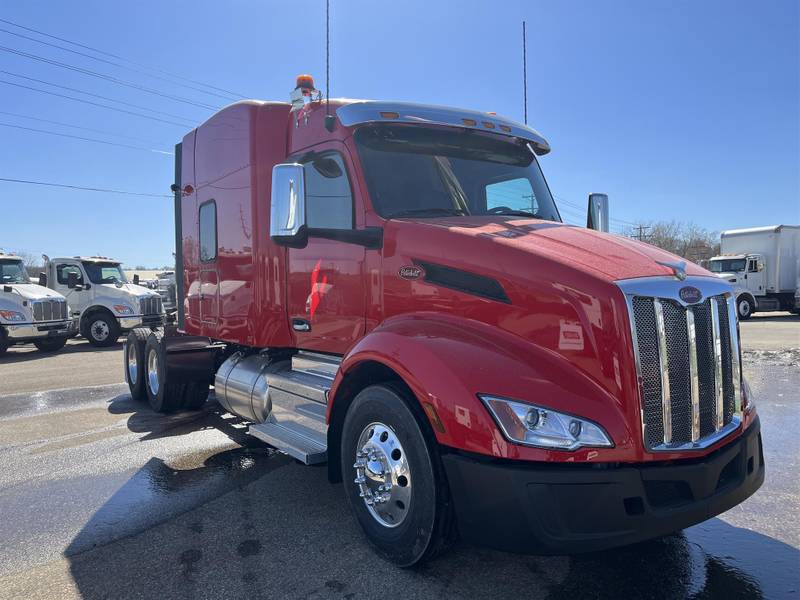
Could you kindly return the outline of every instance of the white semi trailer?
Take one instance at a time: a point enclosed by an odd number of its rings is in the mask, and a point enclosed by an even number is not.
[[[710,270],[736,287],[739,318],[743,320],[749,318],[755,311],[792,311],[796,309],[795,298],[800,277],[800,226],[778,225],[773,226],[723,231],[721,235],[721,254],[711,259]]]

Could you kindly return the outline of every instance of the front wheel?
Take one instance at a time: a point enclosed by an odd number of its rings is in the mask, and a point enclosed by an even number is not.
[[[452,524],[452,509],[448,501],[449,495],[434,440],[427,440],[417,419],[407,403],[416,401],[401,387],[391,384],[370,386],[359,393],[348,410],[343,427],[341,445],[341,464],[346,495],[351,508],[368,539],[383,557],[402,567],[411,566],[436,554],[448,540]]]
[[[53,338],[47,338],[40,340],[34,341],[34,345],[40,352],[54,352],[64,347],[67,341],[67,337],[57,337]]]
[[[98,312],[89,316],[83,333],[91,345],[98,347],[106,347],[115,344],[120,334],[120,326],[116,319],[111,315],[104,312]]]
[[[742,296],[737,301],[737,308],[739,320],[748,320],[751,316],[753,312],[753,306],[749,298]]]

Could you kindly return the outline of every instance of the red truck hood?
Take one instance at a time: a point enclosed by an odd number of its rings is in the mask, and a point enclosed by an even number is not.
[[[638,277],[672,275],[673,271],[658,262],[678,262],[684,259],[653,246],[622,236],[603,233],[575,226],[534,219],[524,219],[494,216],[490,217],[466,217],[417,220],[415,224],[435,228],[444,228],[459,236],[489,239],[502,246],[514,248],[593,275],[611,281]],[[686,274],[712,276],[712,274],[691,262],[686,262]]]

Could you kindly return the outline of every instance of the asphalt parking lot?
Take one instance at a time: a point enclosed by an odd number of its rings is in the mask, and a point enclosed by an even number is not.
[[[123,381],[121,346],[101,351],[73,339],[61,353],[47,357],[27,348],[12,348],[0,363],[0,516],[0,598],[144,597],[389,598],[523,597],[528,598],[800,598],[800,487],[797,483],[800,373],[800,318],[786,315],[757,316],[742,324],[745,372],[754,391],[762,425],[767,466],[767,481],[757,494],[725,514],[673,536],[613,551],[572,557],[516,556],[458,544],[446,555],[416,570],[399,570],[375,557],[349,514],[341,487],[327,484],[325,468],[303,466],[248,437],[245,425],[210,401],[202,411],[164,417],[131,400]]]

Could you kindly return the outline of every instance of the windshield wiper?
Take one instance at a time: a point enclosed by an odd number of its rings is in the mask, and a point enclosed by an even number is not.
[[[407,209],[390,214],[387,218],[394,218],[412,216],[429,216],[433,217],[438,216],[463,216],[467,214],[466,212],[460,209],[452,208],[433,208]]]

